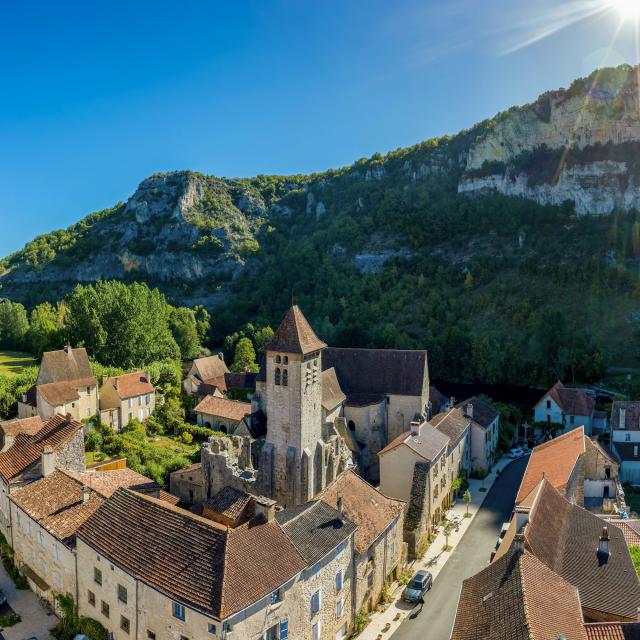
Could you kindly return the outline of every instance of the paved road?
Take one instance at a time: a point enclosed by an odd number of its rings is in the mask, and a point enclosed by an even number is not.
[[[449,640],[462,581],[478,572],[486,566],[503,522],[508,520],[512,512],[516,494],[526,467],[527,458],[516,461],[506,467],[492,487],[479,511],[454,552],[445,565],[435,581],[433,587],[426,597],[423,612],[414,611],[392,636],[392,640]]]

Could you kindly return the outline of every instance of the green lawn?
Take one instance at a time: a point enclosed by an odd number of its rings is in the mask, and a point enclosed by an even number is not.
[[[9,376],[17,376],[24,368],[37,365],[37,361],[29,354],[21,352],[9,351],[0,351],[0,375]]]

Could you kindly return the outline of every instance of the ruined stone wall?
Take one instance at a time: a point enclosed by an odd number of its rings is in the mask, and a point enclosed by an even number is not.
[[[256,493],[257,479],[257,474],[251,462],[250,439],[233,436],[213,436],[203,445],[201,453],[202,474],[205,498],[213,496],[226,486],[231,486],[243,491]]]

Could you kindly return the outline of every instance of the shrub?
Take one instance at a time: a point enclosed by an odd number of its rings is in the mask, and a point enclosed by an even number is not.
[[[21,621],[21,616],[12,611],[0,616],[0,627],[4,628],[13,626]]]
[[[355,627],[354,629],[355,633],[359,633],[365,628],[369,621],[369,615],[364,609],[360,609],[356,614],[355,619]]]
[[[66,595],[58,594],[56,597],[56,604],[61,613],[59,622],[50,630],[51,635],[58,640],[73,640],[77,634],[83,634],[94,640],[107,640],[109,635],[106,629],[97,621],[93,619],[79,616],[77,607],[71,595]]]
[[[85,450],[91,452],[99,451],[101,449],[103,440],[102,435],[94,429],[86,433],[85,438]]]
[[[187,430],[183,431],[181,435],[181,439],[187,444],[191,444],[193,441],[193,437]]]

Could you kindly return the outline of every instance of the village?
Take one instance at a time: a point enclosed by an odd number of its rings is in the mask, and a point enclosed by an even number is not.
[[[96,379],[85,349],[68,346],[44,353],[35,385],[20,398],[16,418],[0,423],[0,526],[4,572],[0,585],[18,622],[2,631],[7,640],[31,636],[44,640],[56,621],[49,611],[64,619],[69,610],[98,638],[149,640],[243,639],[444,638],[506,637],[515,624],[534,638],[594,639],[639,637],[640,585],[634,564],[640,554],[640,519],[636,517],[633,486],[640,483],[640,401],[613,401],[609,415],[597,409],[590,391],[557,383],[538,400],[533,413],[504,450],[500,448],[501,414],[487,398],[474,396],[459,401],[443,396],[430,382],[426,351],[331,348],[316,335],[299,308],[293,304],[262,352],[259,372],[230,373],[221,353],[193,360],[183,380],[182,392],[193,400],[193,424],[214,432],[200,447],[198,461],[170,473],[168,487],[129,468],[124,458],[87,463],[85,442],[98,423],[124,433],[132,421],[145,424],[164,400],[143,370]],[[478,571],[461,577],[448,559],[469,555]],[[480,524],[493,507],[491,524]]]

